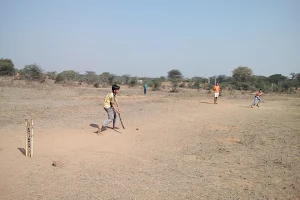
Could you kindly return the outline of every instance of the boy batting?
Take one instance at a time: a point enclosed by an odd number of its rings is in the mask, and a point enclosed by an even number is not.
[[[118,85],[113,85],[112,88],[112,92],[107,94],[104,101],[104,109],[107,113],[108,115],[108,119],[103,122],[101,127],[100,125],[98,129],[98,134],[107,129],[108,123],[109,125],[112,121],[113,123],[113,129],[118,129],[117,124],[117,120],[119,113],[120,115],[120,110],[117,98],[116,97],[119,92],[120,88]]]

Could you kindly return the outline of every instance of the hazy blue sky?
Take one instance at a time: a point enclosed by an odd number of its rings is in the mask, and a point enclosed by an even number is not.
[[[231,71],[239,65],[246,65],[253,69],[254,74],[264,75],[268,76],[275,73],[280,73],[287,75],[291,72],[300,72],[300,0],[146,0],[100,0],[96,1],[60,0],[0,0],[0,57],[12,59],[17,68],[23,68],[25,64],[37,63],[46,71],[60,71],[72,69],[84,73],[87,69],[99,73],[107,71],[118,75],[127,74],[139,76],[165,76],[170,69],[178,69],[186,76],[211,76],[221,74],[231,75]]]

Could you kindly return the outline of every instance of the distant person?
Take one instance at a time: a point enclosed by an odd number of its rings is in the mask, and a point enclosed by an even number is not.
[[[147,87],[148,87],[147,83],[145,82],[143,86],[144,90],[144,95],[146,95],[147,91]]]
[[[260,97],[261,97],[262,93],[262,89],[259,89],[259,90],[255,95],[253,103],[252,102],[251,107],[252,109],[254,105],[255,107],[256,100],[258,100],[258,104],[257,102],[256,106],[259,107],[259,103],[261,103],[261,101],[262,101]]]
[[[112,121],[113,123],[113,129],[118,129],[117,124],[118,113],[119,114],[120,114],[120,110],[118,102],[116,97],[119,92],[120,88],[118,85],[113,85],[112,88],[112,93],[107,94],[104,101],[104,109],[107,113],[108,115],[108,119],[104,121],[101,127],[101,129],[99,125],[98,132],[98,134],[107,129],[108,123],[109,125]]]
[[[219,95],[220,90],[220,86],[219,85],[217,81],[214,87],[214,104],[217,104],[217,100]]]

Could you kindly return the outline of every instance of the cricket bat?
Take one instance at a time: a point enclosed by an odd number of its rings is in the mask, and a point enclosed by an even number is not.
[[[122,126],[123,128],[124,130],[125,128],[122,121],[121,116],[119,113],[119,118]]]

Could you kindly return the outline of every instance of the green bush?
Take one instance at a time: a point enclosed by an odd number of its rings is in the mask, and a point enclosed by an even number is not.
[[[134,87],[137,83],[137,78],[136,77],[132,77],[129,82],[129,87]]]
[[[46,75],[49,79],[54,80],[56,79],[57,75],[56,71],[52,72],[47,72]]]
[[[86,71],[86,73],[84,76],[83,74],[81,79],[87,83],[88,84],[92,84],[97,83],[100,79],[100,77],[99,76],[95,74],[95,72],[90,71]]]
[[[100,86],[99,82],[97,82],[93,84],[95,88],[99,88]]]
[[[196,89],[200,89],[200,79],[198,79],[196,80],[195,81],[193,85],[193,88]]]
[[[55,80],[55,83],[60,83],[66,80],[64,78],[61,74],[58,74]]]
[[[154,79],[151,81],[152,83],[150,87],[152,87],[152,90],[156,91],[160,90],[161,85],[161,81],[157,79]]]
[[[40,81],[44,79],[44,77],[41,67],[35,64],[30,64],[32,65],[26,65],[21,71],[20,69],[20,73],[23,79],[28,80],[36,81]]]
[[[14,76],[15,72],[15,70],[13,62],[9,59],[5,59],[1,58],[0,61],[0,76]]]
[[[70,80],[74,81],[78,80],[82,78],[79,73],[78,73],[73,70],[66,70],[68,71],[64,71],[58,74],[58,76],[60,75],[61,77],[59,78],[61,81],[62,77],[64,81],[65,80],[70,81]]]
[[[180,71],[175,69],[174,69],[168,72],[168,78],[171,83],[172,83],[172,87],[171,92],[177,92],[177,87],[180,82],[181,82],[183,77]]]

